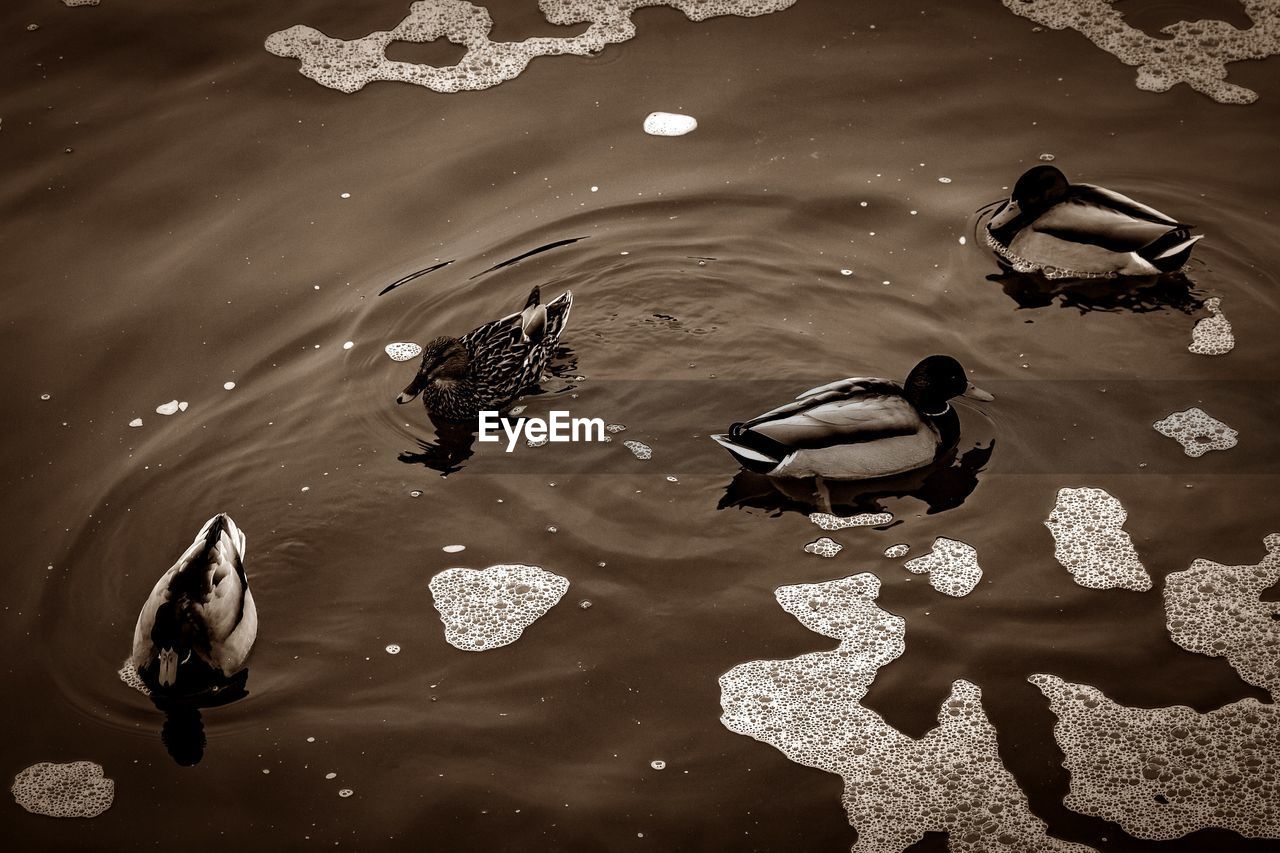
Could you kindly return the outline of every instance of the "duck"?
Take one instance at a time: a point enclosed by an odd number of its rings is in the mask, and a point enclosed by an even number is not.
[[[458,338],[446,336],[437,337],[424,347],[418,371],[412,382],[395,398],[399,404],[408,403],[420,395],[431,419],[449,422],[474,421],[481,410],[502,410],[512,404],[523,392],[541,381],[545,367],[563,332],[572,306],[572,294],[568,289],[546,304],[542,304],[540,286],[535,286],[520,311],[487,323]]]
[[[729,433],[710,436],[748,470],[778,478],[823,478],[833,480],[870,480],[897,475],[929,466],[955,447],[960,435],[959,418],[949,401],[959,395],[987,402],[995,398],[969,381],[961,364],[949,355],[932,355],[918,362],[903,383],[881,378],[855,377],[839,380],[807,390],[792,401],[749,420],[731,425]]]
[[[243,669],[256,638],[258,626],[257,612],[243,564],[247,538],[226,512],[209,519],[184,553],[157,581],[141,610],[135,629],[130,662],[143,677],[154,681],[163,690],[180,689],[182,682],[197,681],[198,662],[227,679]]]
[[[1193,227],[1115,191],[1088,184],[1071,184],[1060,169],[1043,163],[1026,171],[1017,181],[1008,200],[998,208],[987,225],[989,245],[1024,273],[1038,268],[1055,277],[1102,277],[1156,275],[1179,270],[1189,260],[1193,247],[1204,236],[1190,233]]]

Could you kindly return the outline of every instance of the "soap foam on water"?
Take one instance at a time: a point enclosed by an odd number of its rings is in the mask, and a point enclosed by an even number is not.
[[[11,790],[18,805],[31,813],[55,817],[96,817],[111,807],[114,799],[115,785],[113,779],[105,778],[102,766],[87,760],[63,764],[44,762],[27,767],[16,775]]]
[[[1248,697],[1202,715],[1190,707],[1136,708],[1118,705],[1093,686],[1068,683],[1054,675],[1036,674],[1029,679],[1047,697],[1058,720],[1054,728],[1055,739],[1065,755],[1063,765],[1071,772],[1070,790],[1063,804],[1076,811],[1116,822],[1129,834],[1143,839],[1173,839],[1206,827],[1228,828],[1248,837],[1280,838],[1280,709]]]
[[[893,519],[893,515],[887,512],[877,513],[862,513],[847,517],[841,517],[828,513],[815,512],[807,516],[811,522],[823,530],[832,531],[861,526],[877,526],[890,523]]]
[[[803,549],[806,553],[810,553],[823,558],[834,558],[844,548],[839,543],[827,537],[822,537],[805,545]]]
[[[1280,54],[1280,2],[1276,0],[1240,0],[1253,25],[1244,31],[1220,20],[1181,21],[1161,29],[1162,38],[1153,37],[1125,23],[1121,12],[1112,5],[1113,0],[1003,0],[1006,9],[1053,29],[1072,28],[1127,65],[1138,67],[1136,86],[1145,91],[1164,92],[1181,82],[1221,103],[1246,104],[1258,99],[1257,92],[1225,81],[1228,63]]]
[[[929,553],[906,562],[903,566],[910,571],[919,574],[927,573],[930,585],[937,591],[953,597],[961,597],[970,593],[982,577],[982,571],[978,563],[976,550],[965,542],[937,536]]]
[[[652,112],[646,118],[642,127],[647,134],[658,136],[681,136],[691,132],[697,128],[697,122],[695,118],[687,115],[663,112]]]
[[[623,441],[623,445],[629,449],[638,460],[649,460],[652,456],[652,451],[650,446],[641,442],[633,440]]]
[[[1123,588],[1138,591],[1148,591],[1152,585],[1151,579],[1138,557],[1130,537],[1122,528],[1128,516],[1120,502],[1104,490],[1095,488],[1063,488],[1058,491],[1057,501],[1045,524],[1052,534],[1055,544],[1055,559],[1066,568],[1080,586],[1095,589]]]
[[[402,362],[410,360],[419,356],[423,351],[421,346],[412,342],[395,342],[386,345],[384,349],[389,358],[397,362]]]
[[[264,46],[272,54],[300,59],[300,72],[321,85],[351,94],[369,83],[378,80],[410,83],[444,93],[486,89],[517,77],[534,57],[557,55],[588,56],[635,36],[636,30],[630,16],[638,7],[665,6],[681,11],[692,21],[702,21],[719,15],[756,16],[780,11],[794,4],[795,0],[594,0],[540,0],[539,7],[549,23],[565,26],[588,23],[586,31],[570,37],[536,37],[517,42],[494,42],[489,39],[493,21],[487,9],[461,0],[433,0],[411,4],[409,15],[390,30],[380,30],[353,40],[333,39],[310,27],[299,25],[269,35]],[[442,67],[389,60],[384,51],[393,42],[430,42],[444,38],[467,49],[457,65]]]
[[[1196,406],[1183,411],[1176,412],[1153,424],[1156,431],[1179,442],[1188,456],[1198,457],[1211,450],[1228,450],[1237,444],[1238,432],[1212,417]]]
[[[1280,697],[1280,603],[1260,600],[1262,592],[1280,580],[1280,532],[1265,537],[1266,555],[1258,565],[1227,566],[1205,559],[1196,559],[1188,569],[1169,574],[1165,581],[1164,602],[1167,628],[1173,641],[1187,650],[1213,657],[1224,657],[1245,681],[1268,690],[1275,701]]]
[[[569,580],[536,566],[512,564],[492,566],[480,571],[454,567],[435,575],[429,583],[435,606],[445,627],[445,640],[459,650],[482,651],[507,645],[518,639],[526,628],[557,604],[569,588]]]
[[[1187,350],[1193,354],[1210,355],[1224,355],[1234,350],[1235,342],[1231,324],[1221,310],[1221,298],[1209,298],[1205,303],[1205,307],[1212,316],[1197,321],[1192,330],[1192,341]]]
[[[866,572],[839,580],[782,587],[774,591],[778,603],[809,629],[840,641],[838,648],[781,661],[765,660],[742,663],[720,677],[722,722],[729,730],[769,743],[795,762],[839,774],[844,780],[843,805],[858,834],[853,853],[891,853],[904,850],[930,831],[949,832],[952,852],[977,853],[998,849],[1018,853],[1085,851],[1093,848],[1048,837],[1044,822],[1031,813],[1024,795],[999,759],[995,731],[982,710],[978,687],[959,679],[939,711],[939,726],[916,741],[888,725],[877,713],[859,704],[880,668],[904,653],[905,621],[875,604],[881,582]]]

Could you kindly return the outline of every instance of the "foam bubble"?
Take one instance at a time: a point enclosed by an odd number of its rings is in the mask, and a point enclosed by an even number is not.
[[[1274,0],[1241,0],[1245,12],[1253,21],[1253,27],[1241,30],[1222,20],[1179,21],[1160,30],[1166,38],[1153,37],[1125,23],[1121,12],[1112,5],[1113,0],[1003,0],[1005,8],[1053,29],[1072,28],[1127,65],[1138,67],[1136,84],[1139,89],[1162,93],[1181,82],[1221,103],[1246,104],[1258,99],[1257,93],[1247,88],[1226,82],[1226,63],[1250,59],[1262,59],[1280,52],[1280,5]]]
[[[1230,352],[1236,346],[1231,324],[1220,309],[1221,299],[1216,297],[1208,299],[1205,303],[1205,307],[1212,316],[1197,321],[1192,330],[1192,341],[1187,350],[1193,354],[1210,355],[1222,355]]]
[[[1184,411],[1176,412],[1153,424],[1156,431],[1179,442],[1188,456],[1198,457],[1211,450],[1228,450],[1237,444],[1238,432],[1212,417],[1196,406]]]
[[[778,603],[809,629],[840,641],[837,649],[802,655],[790,660],[764,660],[742,663],[720,677],[723,726],[771,745],[796,762],[841,775],[844,781],[843,805],[859,836],[854,853],[887,853],[903,851],[930,831],[949,832],[952,852],[981,853],[997,849],[1028,853],[1084,851],[1092,848],[1048,837],[1044,823],[1030,812],[1026,798],[1000,760],[994,730],[981,708],[979,688],[959,679],[938,713],[939,726],[916,741],[888,725],[878,714],[860,704],[878,670],[904,652],[905,621],[875,604],[881,584],[874,575],[864,573],[839,580],[782,587],[774,592]]]
[[[834,558],[844,548],[841,544],[827,537],[822,537],[805,545],[803,549],[806,553],[813,554],[820,557],[827,558]]]
[[[910,545],[903,543],[891,545],[883,551],[885,558],[896,558],[904,556],[910,551]]]
[[[143,426],[143,422],[141,418],[135,418],[129,422],[128,426],[134,428],[138,428]]]
[[[28,812],[54,817],[96,817],[110,808],[114,800],[115,784],[113,780],[104,777],[102,767],[94,762],[78,761],[65,764],[43,762],[30,766],[17,774],[11,789],[16,802]]]
[[[1164,601],[1167,628],[1173,641],[1187,650],[1214,657],[1224,657],[1245,681],[1267,689],[1275,700],[1280,700],[1280,606],[1274,601],[1259,600],[1262,592],[1280,580],[1280,534],[1274,533],[1264,539],[1267,555],[1257,565],[1227,566],[1205,559],[1196,559],[1188,569],[1171,573],[1165,578]]]
[[[623,441],[623,445],[629,449],[637,459],[644,460],[649,460],[652,456],[652,451],[650,446],[641,442],[633,440]]]
[[[323,85],[350,94],[378,80],[410,83],[444,93],[486,89],[517,77],[535,57],[558,55],[590,56],[636,35],[630,15],[639,7],[663,5],[679,10],[694,22],[721,15],[754,16],[780,11],[794,4],[795,0],[541,0],[539,6],[549,23],[567,26],[588,22],[587,30],[569,37],[536,37],[517,42],[494,42],[489,39],[493,21],[487,9],[461,0],[434,0],[412,3],[409,15],[394,27],[351,40],[333,39],[310,27],[299,25],[269,35],[263,46],[275,55],[300,59],[300,73]],[[429,42],[444,38],[467,49],[457,65],[443,67],[388,60],[384,50],[393,42]]]
[[[1063,804],[1076,811],[1116,822],[1129,834],[1144,839],[1173,839],[1207,827],[1223,827],[1249,837],[1280,838],[1280,708],[1248,698],[1202,714],[1189,707],[1139,708],[1118,705],[1093,686],[1069,683],[1054,675],[1036,674],[1029,679],[1047,698],[1058,720],[1053,731],[1071,776],[1070,789]]]
[[[416,343],[410,342],[394,342],[385,346],[385,352],[393,361],[400,362],[408,361],[421,355],[422,351],[422,347]]]
[[[927,573],[930,585],[939,592],[955,597],[961,597],[970,593],[982,577],[982,571],[978,563],[976,550],[965,542],[937,536],[929,553],[906,562],[903,566],[910,571],[919,574]]]
[[[644,131],[648,134],[658,136],[681,136],[691,132],[697,128],[697,122],[694,117],[681,114],[662,112],[652,112],[646,118],[643,125]]]
[[[1078,585],[1094,589],[1122,588],[1138,591],[1151,589],[1152,581],[1137,555],[1129,535],[1121,528],[1128,516],[1120,502],[1104,490],[1095,488],[1061,488],[1058,493],[1056,503],[1045,523],[1055,540],[1055,559],[1069,571]]]
[[[887,524],[893,520],[893,515],[887,512],[877,513],[862,513],[847,517],[841,517],[828,513],[815,512],[807,516],[811,522],[823,530],[832,531],[861,526],[877,526]]]
[[[435,606],[445,627],[445,640],[460,650],[481,651],[507,645],[518,639],[526,628],[544,614],[562,598],[570,585],[567,579],[535,566],[512,564],[492,566],[479,571],[462,568],[452,568],[435,575],[429,583]]]

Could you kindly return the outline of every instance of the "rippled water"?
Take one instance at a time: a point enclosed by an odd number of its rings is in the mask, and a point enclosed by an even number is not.
[[[1250,107],[1223,106],[1182,86],[1160,95],[1137,90],[1131,70],[1072,32],[1039,31],[998,4],[800,3],[774,16],[693,23],[669,8],[636,12],[637,37],[593,57],[540,57],[513,82],[457,96],[378,82],[349,97],[317,86],[261,46],[266,35],[300,22],[345,39],[395,25],[404,3],[144,4],[113,0],[85,9],[27,0],[0,8],[6,82],[0,91],[7,438],[0,450],[8,531],[0,635],[8,652],[0,770],[12,774],[38,761],[96,760],[116,782],[115,806],[94,821],[55,821],[0,807],[0,827],[31,850],[183,848],[526,850],[843,850],[856,839],[840,806],[840,780],[721,726],[717,677],[737,664],[833,647],[777,607],[773,588],[872,571],[883,580],[878,605],[906,618],[905,654],[880,670],[864,703],[913,737],[929,730],[955,678],[978,684],[1006,764],[1053,835],[1108,850],[1272,850],[1221,829],[1155,845],[1061,805],[1069,782],[1033,672],[1094,686],[1122,705],[1213,708],[1244,697],[1268,698],[1220,660],[1184,651],[1169,640],[1158,589],[1197,556],[1228,564],[1257,563],[1264,535],[1280,529],[1275,212],[1280,103],[1273,60],[1231,65],[1231,79],[1260,94]],[[802,551],[820,533],[790,499],[734,492],[737,465],[705,436],[817,384],[854,374],[902,377],[922,355],[952,353],[998,400],[962,409],[962,451],[995,442],[958,506],[889,495],[876,500],[895,522],[831,533],[845,549],[828,561]],[[165,715],[116,679],[143,597],[210,515],[225,509],[243,529],[261,626],[242,700],[200,711],[207,746],[195,767],[178,767],[159,736]],[[1182,286],[1119,301],[1097,286],[1065,292],[1005,275],[977,238],[978,212],[1045,152],[1072,177],[1125,191],[1205,232]],[[532,284],[576,297],[548,393],[525,399],[531,416],[559,407],[628,427],[600,445],[440,447],[421,407],[394,405],[413,368],[387,359],[383,345],[460,332],[519,307]],[[448,646],[426,585],[441,569],[536,564],[571,581],[566,598],[504,649],[470,654]],[[1082,589],[1055,559],[1046,520],[1062,487],[1100,487],[1119,500],[1154,592]],[[984,577],[971,595],[950,599],[882,554],[899,542],[922,556],[939,535],[975,546]],[[1196,405],[1240,433],[1236,448],[1192,459],[1150,424]],[[1201,299],[1217,296],[1235,331],[1235,351],[1212,358],[1187,352]],[[1240,17],[1230,3],[1129,2],[1129,21],[1147,30],[1204,13]],[[496,40],[554,33],[530,3],[490,2]],[[679,139],[646,136],[640,125],[655,109],[696,116],[698,130]],[[445,45],[399,45],[402,59],[444,62]],[[452,263],[379,296],[390,282],[443,261]],[[568,238],[583,238],[490,272],[500,262]],[[190,408],[166,418],[154,408],[176,398]],[[624,438],[652,447],[648,461],[629,453]]]

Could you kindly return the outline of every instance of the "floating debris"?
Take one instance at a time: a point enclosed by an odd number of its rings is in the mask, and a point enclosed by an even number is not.
[[[535,566],[513,564],[492,566],[480,571],[453,567],[434,576],[429,584],[436,608],[445,627],[445,640],[460,650],[481,651],[508,645],[518,639],[526,628],[559,602],[570,586],[567,579]]]
[[[1156,431],[1179,442],[1187,456],[1198,457],[1211,450],[1226,450],[1236,446],[1238,432],[1212,417],[1196,406],[1184,411],[1176,412],[1153,424]]]
[[[1048,837],[1045,824],[1030,811],[1024,794],[1000,760],[995,731],[981,708],[981,691],[968,681],[957,680],[938,713],[939,726],[917,741],[888,725],[880,715],[860,704],[880,668],[904,652],[905,621],[875,605],[881,582],[865,572],[842,580],[782,587],[774,592],[778,603],[811,631],[839,640],[839,647],[786,660],[758,660],[737,665],[720,678],[723,726],[769,744],[797,763],[839,774],[844,780],[843,806],[858,835],[856,850],[879,853],[902,852],[929,832],[948,832],[955,853],[988,853],[996,848],[1021,853],[1074,853],[1092,848]]]
[[[1246,104],[1258,99],[1257,92],[1225,81],[1228,62],[1263,58],[1280,53],[1280,20],[1274,0],[1243,0],[1242,6],[1254,25],[1241,30],[1222,20],[1181,21],[1162,28],[1157,38],[1124,23],[1122,12],[1113,5],[1113,0],[1003,0],[1006,9],[1055,30],[1075,29],[1100,48],[1118,58],[1124,64],[1138,67],[1136,85],[1141,91],[1165,92],[1181,82],[1221,103]]]
[[[829,531],[839,530],[853,527],[876,526],[887,524],[893,520],[893,515],[887,512],[877,513],[862,513],[847,517],[841,517],[827,513],[815,512],[808,516],[809,520],[821,529]]]
[[[143,422],[141,418],[135,418],[129,422],[128,426],[134,428],[138,428],[143,426]]]
[[[637,459],[644,460],[649,460],[652,456],[652,451],[650,446],[639,441],[631,440],[623,441],[623,445],[629,449]]]
[[[162,404],[155,409],[156,413],[161,415],[168,416],[175,414],[180,411],[180,402],[176,399],[169,402]]]
[[[422,351],[422,347],[416,343],[410,342],[395,342],[385,346],[385,352],[391,360],[398,362],[408,361],[421,355]]]
[[[1095,589],[1123,588],[1138,591],[1151,589],[1152,580],[1138,557],[1129,534],[1121,529],[1128,516],[1120,502],[1104,490],[1095,488],[1061,488],[1058,493],[1056,504],[1045,522],[1055,541],[1055,559],[1069,571],[1079,586]]]
[[[1274,532],[1264,539],[1267,555],[1257,565],[1227,566],[1205,559],[1196,559],[1188,569],[1169,574],[1166,578],[1164,596],[1166,623],[1172,640],[1186,650],[1214,657],[1224,657],[1241,678],[1270,692],[1274,701],[1280,701],[1280,606],[1275,600],[1263,601],[1260,594],[1280,580],[1280,534]]]
[[[593,56],[610,44],[625,42],[636,34],[630,14],[639,6],[666,5],[684,12],[690,20],[699,21],[719,15],[753,16],[779,11],[792,5],[796,0],[667,0],[626,0],[606,3],[584,2],[580,0],[545,0],[539,5],[549,23],[563,25],[590,23],[586,30],[574,36],[532,38],[517,42],[495,42],[488,39],[493,23],[488,10],[461,0],[438,0],[411,4],[409,15],[395,26],[352,40],[333,39],[310,27],[299,25],[269,35],[264,47],[275,55],[300,59],[299,72],[322,85],[351,94],[372,81],[395,81],[415,84],[443,93],[485,89],[516,78],[535,57],[559,55]],[[466,48],[465,55],[454,65],[442,67],[389,60],[384,51],[393,42],[430,42],[443,39]]]
[[[1220,309],[1221,298],[1215,297],[1205,301],[1205,307],[1212,316],[1197,321],[1192,330],[1192,343],[1187,347],[1190,353],[1203,355],[1221,355],[1229,353],[1234,349],[1235,343],[1231,324]]]
[[[903,566],[910,571],[919,574],[927,573],[930,585],[939,592],[955,597],[961,597],[970,593],[982,577],[982,571],[978,563],[976,550],[966,543],[942,537],[936,537],[930,553],[906,562]]]
[[[810,553],[823,558],[834,558],[844,548],[839,543],[827,537],[822,537],[805,545],[803,549],[806,553]]]
[[[465,545],[456,544],[454,545],[447,545],[442,547],[442,551],[446,553],[458,553],[466,549]]]
[[[349,340],[343,343],[343,350],[351,350],[354,346],[354,342]]]
[[[115,784],[113,780],[105,777],[102,765],[87,761],[79,761],[63,764],[41,762],[19,772],[15,777],[11,790],[18,805],[31,813],[55,817],[75,817],[92,818],[100,815],[110,808],[114,800]]]
[[[697,123],[695,118],[687,115],[663,112],[652,112],[646,117],[643,127],[647,134],[658,136],[679,136],[687,134],[696,129]]]
[[[1071,810],[1116,822],[1129,834],[1142,839],[1173,839],[1210,826],[1230,829],[1250,838],[1280,838],[1280,708],[1248,698],[1202,714],[1189,707],[1143,708],[1120,706],[1092,685],[1069,683],[1054,675],[1038,674],[1028,678],[1048,699],[1057,720],[1053,734],[1065,757],[1063,764],[1070,772],[1070,790],[1063,802]]]
[[[903,543],[888,546],[883,553],[886,558],[898,558],[906,555],[910,549],[910,545]]]

